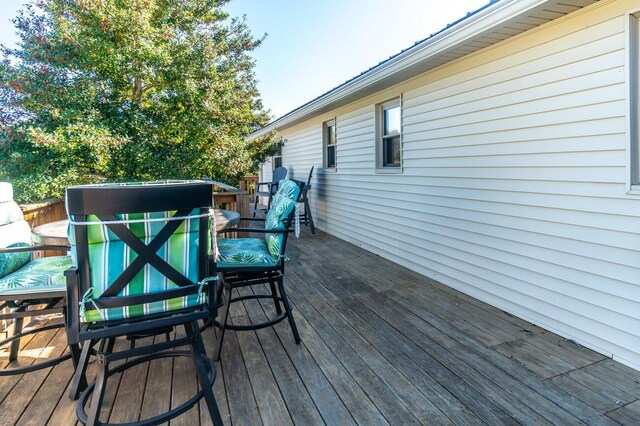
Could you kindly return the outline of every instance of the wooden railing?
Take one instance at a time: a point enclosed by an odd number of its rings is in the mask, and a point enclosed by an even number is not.
[[[31,228],[47,223],[56,221],[66,219],[66,213],[63,199],[49,199],[34,203],[20,205],[25,219]]]
[[[247,191],[249,195],[249,202],[252,203],[254,202],[257,184],[259,180],[259,176],[244,176],[240,181],[240,190]]]
[[[239,212],[241,217],[250,217],[250,209],[249,192],[220,182],[213,181],[214,188],[213,197],[213,202],[215,207]],[[227,234],[231,237],[239,237],[243,238],[247,236],[245,233]],[[246,227],[249,225],[242,220],[239,227]]]
[[[249,215],[249,211],[250,205],[248,192],[223,183],[213,181],[214,188],[213,197],[215,207],[239,212],[241,216],[245,217]]]
[[[24,218],[32,229],[37,226],[61,220],[66,219],[66,211],[64,201],[63,199],[49,199],[38,202],[20,205]],[[37,258],[51,256],[56,256],[65,255],[66,251],[49,250],[45,252],[41,251],[37,251],[33,252],[33,258]]]

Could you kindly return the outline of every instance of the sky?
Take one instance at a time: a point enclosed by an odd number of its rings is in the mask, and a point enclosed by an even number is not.
[[[267,36],[262,44],[253,54],[256,61],[256,76],[263,103],[273,118],[277,118],[339,85],[391,56],[438,31],[447,25],[486,4],[488,0],[234,0],[224,7],[233,16],[246,15],[248,26],[255,37]],[[17,40],[11,20],[23,6],[25,0],[0,0],[0,44],[14,47]]]

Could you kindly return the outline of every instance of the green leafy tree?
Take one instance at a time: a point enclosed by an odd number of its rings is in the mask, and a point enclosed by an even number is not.
[[[22,200],[61,196],[67,185],[100,181],[146,180],[160,178],[197,178],[205,176],[233,184],[254,167],[255,163],[276,151],[277,145],[271,136],[246,143],[246,136],[266,124],[269,118],[261,103],[253,70],[254,62],[249,53],[263,41],[252,37],[243,18],[230,18],[222,8],[229,0],[38,0],[29,4],[14,21],[21,40],[17,49],[1,48],[3,58],[0,67],[0,179],[13,181]]]

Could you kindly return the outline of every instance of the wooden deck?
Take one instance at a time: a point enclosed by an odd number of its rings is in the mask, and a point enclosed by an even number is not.
[[[312,236],[306,229],[301,239],[291,241],[285,283],[293,303],[303,343],[295,346],[287,322],[255,332],[231,332],[227,334],[215,390],[226,424],[269,425],[424,424],[640,424],[640,373],[565,339],[323,233]],[[187,399],[197,387],[190,359],[154,360],[112,378],[101,417],[102,421],[123,422],[151,416]],[[0,378],[0,424],[74,424],[74,403],[66,397],[72,371],[70,361],[49,369],[22,376]],[[64,335],[60,331],[24,342],[25,353],[31,356],[51,356],[64,350]],[[247,303],[231,312],[236,323],[259,321],[273,312],[267,304]],[[205,410],[195,407],[171,424],[211,424]],[[212,351],[214,334],[210,328],[205,334],[207,344]]]

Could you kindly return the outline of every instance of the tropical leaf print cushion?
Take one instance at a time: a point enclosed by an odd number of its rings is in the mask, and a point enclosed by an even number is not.
[[[274,266],[278,263],[278,258],[271,255],[267,247],[265,240],[256,238],[241,238],[237,239],[221,239],[217,240],[219,256],[217,264],[220,267],[237,266],[235,267],[258,266]]]
[[[295,203],[299,197],[300,190],[297,184],[289,179],[281,180],[278,186],[278,191],[272,201],[271,206],[265,218],[265,229],[284,229],[284,222],[295,207]],[[283,234],[265,234],[265,239],[269,253],[276,258],[280,256],[282,243],[284,238]]]
[[[66,287],[66,280],[63,272],[73,266],[73,262],[69,256],[54,256],[52,257],[40,258],[29,262],[18,270],[0,279],[0,294],[6,294],[21,293],[27,288],[31,291],[63,291]]]
[[[31,252],[17,252],[15,253],[0,253],[0,277],[3,277],[12,273],[16,271],[28,263],[31,259]],[[20,242],[9,245],[7,248],[29,247],[29,244]]]

